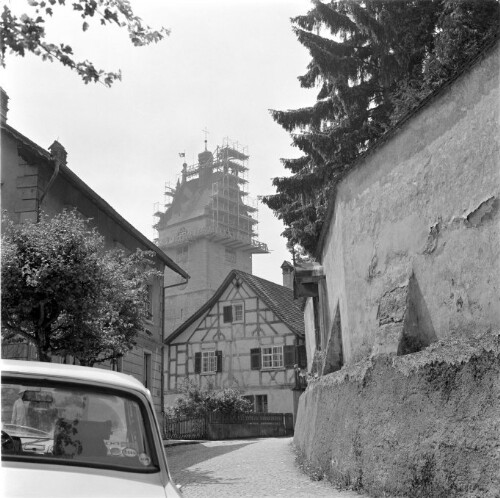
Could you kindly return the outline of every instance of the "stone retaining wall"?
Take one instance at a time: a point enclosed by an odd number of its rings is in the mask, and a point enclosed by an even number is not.
[[[298,418],[295,429],[294,443],[310,465],[322,472],[327,479],[340,486],[361,489],[373,496],[422,497],[500,497],[500,334],[481,338],[439,342],[418,353],[398,357],[386,356],[361,362],[311,382],[307,390],[300,398]]]

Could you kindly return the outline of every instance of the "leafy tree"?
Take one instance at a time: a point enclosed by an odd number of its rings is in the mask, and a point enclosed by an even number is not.
[[[0,62],[5,68],[5,57],[7,49],[15,55],[24,56],[26,52],[31,52],[35,55],[49,61],[57,60],[78,73],[85,83],[100,81],[110,87],[114,81],[121,78],[121,72],[107,72],[96,68],[93,63],[87,60],[83,61],[78,61],[74,58],[73,49],[65,43],[51,43],[46,40],[45,23],[47,16],[53,16],[53,9],[62,6],[66,7],[66,0],[26,0],[33,10],[31,15],[25,13],[19,16],[15,15],[9,7],[5,4],[0,20],[1,43],[0,48]],[[160,41],[165,36],[169,34],[169,30],[162,28],[155,30],[144,24],[140,17],[135,15],[128,0],[73,0],[71,7],[83,19],[82,30],[86,32],[89,28],[89,21],[93,18],[98,18],[101,25],[113,24],[127,29],[130,40],[135,46],[141,46]]]
[[[313,7],[307,14],[292,19],[294,31],[300,43],[308,49],[312,58],[304,75],[297,78],[304,88],[319,87],[316,102],[311,107],[285,111],[271,110],[272,118],[292,135],[292,144],[301,151],[302,157],[281,160],[290,175],[272,180],[278,193],[263,198],[265,202],[284,223],[289,248],[299,245],[310,253],[314,253],[324,220],[328,201],[334,194],[336,185],[357,158],[400,118],[457,71],[467,59],[498,33],[499,5],[497,0],[472,1],[460,0],[383,1],[377,0],[345,0],[324,2],[313,0]]]
[[[133,347],[135,338],[142,327],[146,312],[147,283],[158,274],[151,267],[150,254],[140,251],[128,256],[121,251],[104,251],[103,238],[75,213],[66,211],[52,218],[43,215],[39,223],[14,224],[5,219],[2,237],[1,271],[2,279],[2,335],[5,342],[26,341],[35,345],[40,361],[49,361],[52,354],[75,356],[82,365],[90,365],[122,356]]]
[[[240,391],[235,388],[215,389],[212,384],[205,387],[201,387],[191,380],[186,379],[181,388],[182,395],[176,399],[174,406],[167,409],[167,414],[172,418],[197,418],[202,417],[210,412],[216,412],[226,414],[247,413],[251,411],[251,403],[246,399],[242,397]]]

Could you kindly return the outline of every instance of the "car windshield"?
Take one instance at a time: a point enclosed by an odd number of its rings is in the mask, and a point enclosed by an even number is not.
[[[140,400],[131,395],[124,394],[120,391],[102,390],[88,386],[61,384],[44,380],[40,382],[8,380],[2,379],[1,394],[2,459],[26,459],[37,462],[112,468],[134,472],[154,472],[159,470],[149,427],[146,423],[148,419],[144,408]]]

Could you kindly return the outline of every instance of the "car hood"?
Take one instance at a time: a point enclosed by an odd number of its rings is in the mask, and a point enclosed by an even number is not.
[[[45,497],[56,498],[66,498],[70,496],[74,498],[96,498],[115,497],[126,498],[130,497],[159,498],[171,498],[180,496],[170,481],[166,487],[161,483],[161,473],[132,475],[127,472],[120,473],[107,471],[109,475],[103,470],[80,468],[76,469],[59,466],[44,466],[40,468],[30,466],[16,467],[4,463],[1,470],[2,485],[1,486],[2,496],[30,498],[28,497],[39,498]]]

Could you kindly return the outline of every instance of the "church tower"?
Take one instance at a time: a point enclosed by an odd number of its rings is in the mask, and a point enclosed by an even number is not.
[[[205,150],[198,155],[198,163],[189,167],[185,161],[182,167],[182,178],[174,189],[167,189],[165,211],[157,211],[158,222],[155,226],[158,232],[157,245],[192,277],[187,283],[165,288],[165,338],[209,299],[232,269],[238,269],[252,274],[252,255],[269,253],[267,246],[257,240],[257,205],[248,198],[248,156],[244,147],[227,139],[213,152],[209,151],[205,139]]]

